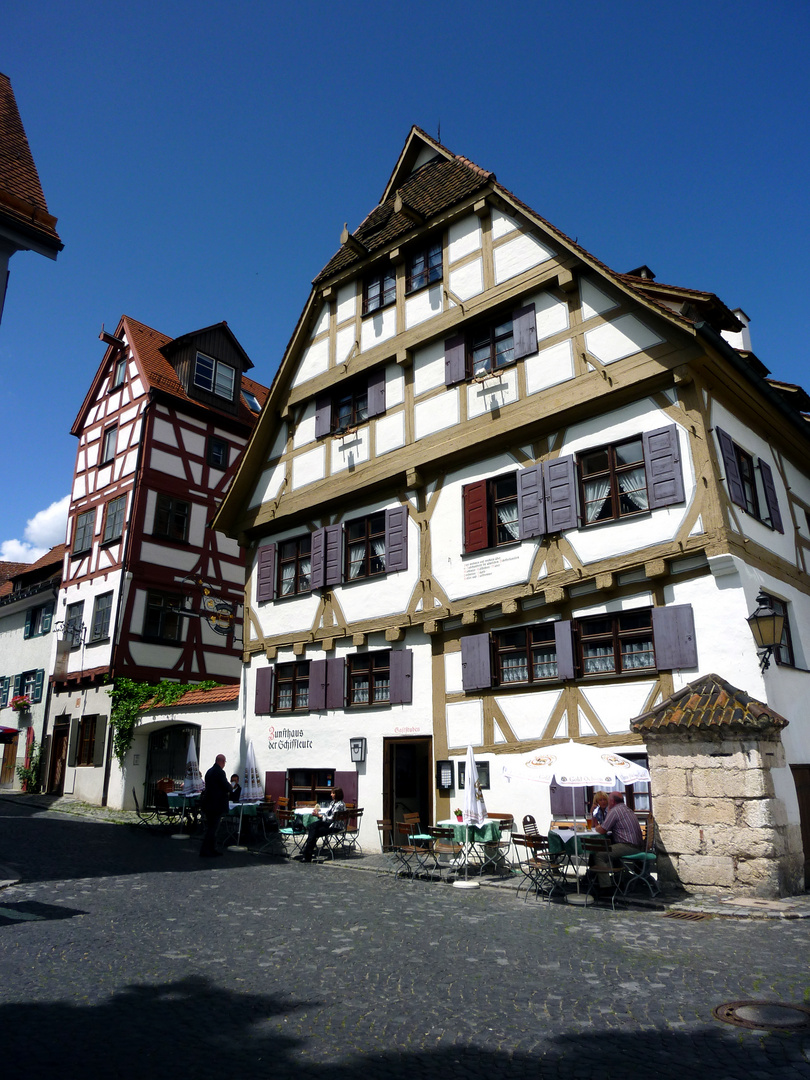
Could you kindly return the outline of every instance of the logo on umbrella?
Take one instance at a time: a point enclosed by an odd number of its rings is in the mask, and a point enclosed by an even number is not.
[[[556,755],[550,754],[545,755],[541,755],[533,759],[527,763],[527,767],[546,767],[552,765],[556,760]]]

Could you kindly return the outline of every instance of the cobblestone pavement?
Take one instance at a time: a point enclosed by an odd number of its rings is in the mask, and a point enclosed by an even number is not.
[[[584,909],[520,899],[509,889],[458,890],[333,866],[313,866],[233,852],[218,860],[199,860],[194,844],[2,799],[0,806],[0,862],[14,866],[22,880],[0,893],[0,1054],[4,1073],[106,1078],[237,1075],[310,1080],[396,1080],[413,1077],[562,1078],[712,1077],[716,1080],[810,1077],[810,1029],[781,1034],[738,1028],[713,1020],[712,1008],[725,1002],[752,999],[810,1005],[810,920],[710,918],[686,923],[655,911]]]

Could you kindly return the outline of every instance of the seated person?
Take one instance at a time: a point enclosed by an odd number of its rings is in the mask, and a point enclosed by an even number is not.
[[[324,809],[318,808],[314,810],[319,819],[308,827],[308,837],[303,849],[300,859],[305,862],[311,862],[319,838],[326,835],[336,827],[335,816],[347,809],[343,800],[343,788],[336,787],[331,790],[331,803]]]
[[[230,802],[237,803],[240,801],[241,793],[241,786],[239,783],[239,779],[238,774],[233,774],[230,779],[231,789],[231,793],[229,797]]]
[[[610,852],[594,856],[594,867],[597,871],[600,889],[607,890],[611,887],[611,876],[607,873],[598,873],[600,869],[609,870],[612,864],[616,864],[619,858],[624,855],[636,854],[644,849],[644,841],[640,825],[634,813],[627,808],[624,801],[624,794],[617,792],[611,792],[608,797],[608,810],[603,823],[595,826],[596,832],[610,836]]]
[[[595,825],[603,825],[605,817],[607,812],[609,797],[607,792],[599,790],[594,792],[593,801],[590,813],[594,819]]]

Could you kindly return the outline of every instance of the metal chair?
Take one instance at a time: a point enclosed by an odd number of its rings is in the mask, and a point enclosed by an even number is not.
[[[412,821],[396,821],[395,836],[397,840],[396,854],[403,872],[412,880],[421,873],[429,873],[427,865],[430,860],[430,852],[424,841],[429,844],[432,839],[429,834],[416,833],[419,824]]]
[[[397,874],[399,871],[400,862],[397,852],[397,847],[394,840],[391,820],[385,819],[377,819],[377,826],[381,853],[389,864],[394,868]],[[380,873],[387,873],[389,868],[385,863],[378,871]]]
[[[540,835],[536,820],[532,815],[525,815],[522,821],[523,835],[528,836],[538,836]]]
[[[523,834],[513,834],[511,838],[519,861],[519,867],[524,879],[518,886],[517,896],[525,885],[526,889],[524,901],[528,898],[529,892],[532,888],[537,896],[542,895],[545,900],[549,900],[555,891],[565,892],[564,880],[557,865],[548,856],[548,845],[547,838],[540,836],[527,836]]]
[[[652,877],[652,873],[657,871],[657,856],[655,850],[655,822],[652,814],[646,814],[641,823],[642,831],[645,841],[644,851],[634,854],[620,856],[620,861],[625,873],[620,880],[616,888],[620,896],[626,898],[629,892],[641,883],[649,890],[651,899],[660,894],[660,888],[656,879]]]
[[[158,823],[162,825],[173,825],[177,823],[181,816],[181,808],[170,805],[166,791],[159,786],[156,787],[154,799],[155,805],[155,817]]]
[[[429,872],[432,880],[435,874],[441,880],[443,875],[459,874],[462,866],[463,845],[455,839],[455,834],[453,828],[437,826],[427,828],[431,839],[429,850],[430,860]]]
[[[596,837],[581,837],[578,841],[582,853],[587,856],[590,868],[587,874],[587,883],[586,894],[598,893],[600,875],[608,875],[614,890],[611,896],[611,906],[615,909],[616,896],[621,894],[621,878],[625,871],[621,863],[614,863],[614,858],[611,854],[611,845],[606,835]],[[592,865],[597,859],[601,860],[599,865]]]
[[[149,813],[142,812],[136,792],[133,786],[132,791],[137,818],[137,825],[143,825],[151,831],[155,828],[155,815],[154,811]]]
[[[482,856],[481,865],[481,873],[489,867],[495,872],[502,875],[510,873],[509,860],[509,855],[511,848],[511,838],[515,820],[511,814],[489,812],[488,817],[492,820],[498,821],[500,828],[500,836],[498,840],[477,845]]]

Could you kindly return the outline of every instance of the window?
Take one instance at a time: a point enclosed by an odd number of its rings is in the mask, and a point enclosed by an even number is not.
[[[628,612],[583,619],[575,623],[579,638],[579,662],[581,672],[584,676],[623,672],[634,672],[640,669],[655,668],[656,662],[653,644],[653,633],[651,609],[641,609]]]
[[[309,711],[309,669],[310,665],[308,661],[276,665],[274,712]]]
[[[731,501],[750,515],[776,531],[783,533],[784,529],[772,469],[763,459],[757,459],[734,442],[723,429],[715,427],[720,448]]]
[[[38,636],[42,636],[50,632],[54,605],[52,601],[46,604],[27,610],[24,631],[24,639]]]
[[[332,427],[332,432],[339,432],[356,427],[368,419],[368,387],[365,379],[361,384],[341,389],[335,397],[333,406]]]
[[[210,436],[208,442],[208,449],[207,458],[208,464],[212,467],[225,470],[228,466],[229,460],[229,445],[227,441],[221,438],[214,436]]]
[[[479,325],[468,336],[458,335],[445,341],[445,384],[451,386],[471,378],[484,378],[537,351],[536,307],[532,304],[505,315],[495,323]]]
[[[332,392],[319,396],[316,401],[315,434],[318,438],[334,433],[340,433],[364,423],[369,419],[386,413],[386,374],[384,366],[374,370],[361,380],[356,380],[343,385],[338,385]]]
[[[115,456],[117,443],[117,434],[118,430],[117,425],[115,425],[106,429],[103,436],[102,449],[100,464],[106,464],[113,460]]]
[[[103,543],[107,543],[120,538],[122,534],[124,515],[126,504],[126,495],[123,495],[109,501],[106,506],[106,514],[104,531],[103,536]]]
[[[535,626],[500,632],[493,634],[493,646],[496,678],[501,686],[516,684],[529,684],[558,678],[555,631],[555,624],[551,622]]]
[[[190,512],[190,504],[185,501],[158,493],[156,501],[153,529],[153,535],[180,542],[185,542],[188,537],[188,531]]]
[[[84,601],[78,601],[67,606],[64,627],[63,639],[68,643],[70,648],[75,648],[80,646],[83,642],[84,633],[83,616]]]
[[[75,765],[80,766],[90,766],[94,765],[97,718],[94,714],[80,717],[76,751]]]
[[[513,543],[521,540],[518,514],[517,473],[511,473],[465,486],[462,491],[464,514],[464,552],[468,553]]]
[[[74,531],[74,538],[72,552],[74,555],[89,551],[92,545],[94,530],[96,513],[94,509],[82,513],[77,516]]]
[[[696,668],[698,664],[693,611],[690,605],[671,605],[658,608],[641,608],[628,611],[584,617],[573,621],[564,620],[463,637],[461,641],[462,682],[465,692],[493,687],[524,686],[528,684],[605,675],[632,675],[652,670],[680,670]]]
[[[95,601],[90,638],[91,641],[97,641],[108,637],[110,624],[113,594],[111,592],[98,596]]]
[[[127,362],[125,358],[120,358],[115,365],[111,385],[111,389],[114,390],[120,388],[123,384],[125,380],[127,367]]]
[[[438,241],[428,247],[412,253],[408,259],[406,277],[406,293],[410,293],[423,288],[427,285],[442,280],[443,273],[442,258],[442,241]]]
[[[385,513],[379,513],[346,524],[346,560],[345,579],[350,581],[386,573],[386,546],[385,542],[386,526]]]
[[[36,704],[42,701],[45,673],[44,668],[25,672],[0,680],[2,687],[2,698],[0,698],[0,707],[5,707],[11,698],[23,695],[27,695],[32,704]]]
[[[582,513],[585,524],[617,519],[646,512],[649,508],[642,437],[607,446],[578,455],[577,460],[580,483],[580,493]]]
[[[386,651],[352,655],[348,659],[348,684],[347,705],[352,706],[362,706],[382,704],[390,704],[390,652]]]
[[[194,382],[195,386],[233,402],[235,379],[235,370],[232,366],[197,352],[194,370]]]
[[[789,605],[779,599],[768,594],[765,594],[775,612],[784,618],[783,630],[780,644],[774,649],[772,654],[778,665],[794,667],[795,662],[789,623]]]
[[[394,303],[396,298],[396,279],[393,267],[388,267],[365,279],[363,286],[363,300],[362,313],[365,315]]]
[[[280,542],[278,546],[278,597],[297,595],[310,592],[311,588],[311,533],[298,538]]]
[[[255,395],[249,391],[242,389],[242,396],[251,411],[258,413],[261,411],[261,407]]]
[[[182,640],[180,609],[181,605],[180,596],[153,592],[148,592],[147,597],[143,636],[149,638],[165,641],[178,641]]]

